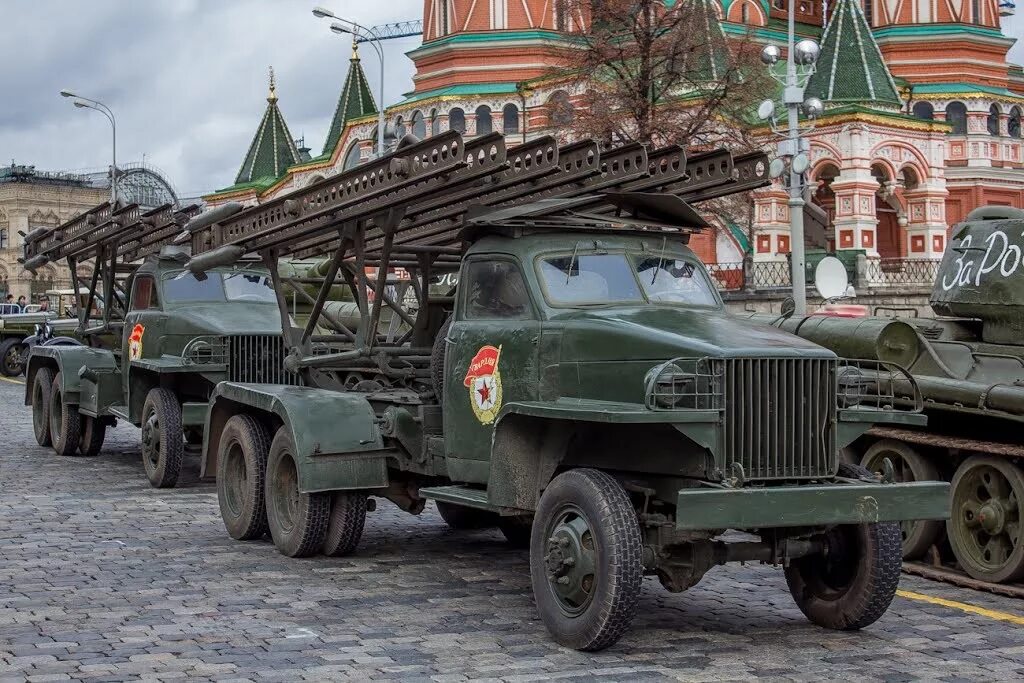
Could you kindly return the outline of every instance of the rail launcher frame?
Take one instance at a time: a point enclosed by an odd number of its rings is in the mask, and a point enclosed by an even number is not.
[[[25,236],[23,266],[32,273],[45,264],[65,259],[73,282],[86,286],[88,293],[87,305],[78,307],[79,334],[87,338],[120,330],[127,312],[128,296],[123,285],[147,256],[159,253],[163,247],[171,244],[190,220],[198,216],[200,208],[197,204],[178,209],[166,204],[151,210],[143,210],[138,204],[116,205],[106,202],[53,229],[41,229]],[[87,281],[77,275],[78,265],[87,261],[94,262],[93,274]],[[102,316],[98,319],[92,316],[93,303],[103,299]]]
[[[724,148],[689,158],[680,146],[649,149],[636,143],[603,150],[592,140],[559,147],[554,137],[543,137],[508,149],[497,132],[465,142],[459,132],[449,132],[421,141],[407,135],[394,152],[256,207],[226,204],[191,220],[177,242],[191,241],[193,257],[186,266],[199,277],[207,269],[231,265],[247,254],[259,254],[273,277],[288,355],[284,362],[289,371],[300,374],[308,387],[343,388],[342,373],[358,373],[370,366],[390,379],[428,378],[432,336],[440,321],[430,318],[432,308],[454,301],[451,296],[431,296],[430,281],[435,273],[458,270],[467,236],[475,229],[586,229],[668,234],[688,240],[690,234],[709,225],[688,205],[768,185],[768,156],[758,152],[735,157]],[[302,258],[331,256],[306,326],[300,329],[291,325],[277,264],[286,255]],[[361,313],[354,331],[324,309],[330,291],[334,285],[348,286]],[[408,269],[418,305],[415,318],[386,292],[390,268]],[[384,305],[408,326],[398,339],[376,333]],[[313,336],[320,321],[335,334]]]

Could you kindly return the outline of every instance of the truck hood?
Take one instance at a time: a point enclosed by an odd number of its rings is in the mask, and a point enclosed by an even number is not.
[[[635,307],[621,307],[573,311],[552,318],[562,326],[561,360],[571,362],[594,362],[620,360],[665,360],[675,357],[716,357],[720,358],[765,357],[836,358],[831,351],[770,325],[760,324],[719,311],[673,306],[644,305]]]
[[[167,311],[166,334],[189,335],[243,335],[247,334],[278,335],[282,333],[280,316],[276,306],[267,304],[233,304],[216,303],[212,304],[196,304]]]

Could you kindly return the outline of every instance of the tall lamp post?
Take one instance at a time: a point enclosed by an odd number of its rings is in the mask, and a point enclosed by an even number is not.
[[[116,152],[116,119],[111,109],[101,102],[77,94],[65,89],[59,92],[61,96],[67,98],[75,98],[73,103],[75,107],[82,108],[88,108],[99,112],[107,118],[112,127],[112,155],[111,178],[111,191],[110,200],[111,206],[116,208],[117,195],[116,184],[117,177]]]
[[[341,18],[325,8],[318,6],[311,11],[316,18],[328,18],[335,19],[330,28],[334,32],[340,34],[351,34],[357,38],[361,37],[373,45],[378,55],[380,68],[380,80],[378,110],[377,155],[384,156],[385,119],[384,102],[384,82],[385,78],[384,61],[384,52],[380,36],[372,29],[367,28],[353,21]]]
[[[804,174],[809,168],[809,140],[802,136],[813,128],[813,123],[823,112],[824,106],[821,100],[815,97],[805,98],[805,87],[814,70],[820,51],[818,44],[810,39],[795,41],[795,0],[788,0],[788,19],[787,54],[783,69],[779,68],[781,56],[779,48],[769,44],[762,50],[761,61],[767,66],[772,77],[784,86],[783,102],[787,110],[787,130],[781,132],[776,124],[774,100],[765,100],[759,107],[758,114],[761,119],[769,121],[773,131],[782,138],[778,141],[777,158],[772,162],[771,175],[776,178],[789,171],[789,205],[791,233],[791,279],[796,315],[806,315],[806,276],[803,214],[805,203],[803,198]],[[800,113],[805,115],[810,123],[801,130]]]

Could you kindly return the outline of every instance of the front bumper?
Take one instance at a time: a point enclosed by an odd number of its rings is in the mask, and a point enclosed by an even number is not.
[[[676,530],[753,529],[784,527],[824,526],[891,521],[920,520],[944,520],[949,518],[950,484],[943,482],[877,483],[799,485],[755,488],[751,487],[727,489],[682,489],[677,494]]]

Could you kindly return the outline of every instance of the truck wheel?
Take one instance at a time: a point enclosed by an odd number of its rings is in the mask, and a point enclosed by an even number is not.
[[[443,403],[444,385],[444,366],[446,346],[445,339],[451,324],[452,317],[448,317],[443,323],[439,330],[432,346],[430,362],[430,369],[433,386],[438,403]]]
[[[50,428],[50,394],[53,386],[54,374],[51,368],[42,367],[37,370],[33,380],[32,393],[32,412],[34,433],[37,443],[41,446],[47,447],[51,445]]]
[[[895,522],[837,525],[826,533],[827,553],[811,555],[793,560],[785,570],[786,581],[797,606],[811,622],[823,627],[838,630],[856,630],[872,624],[885,613],[896,593],[902,565],[900,526]],[[870,474],[865,468],[854,465],[840,465],[840,475],[854,478]]]
[[[240,414],[230,418],[223,428],[217,455],[217,492],[221,517],[230,536],[237,540],[261,539],[267,530],[267,524],[264,486],[270,438],[266,428],[257,420],[250,415]]]
[[[181,408],[175,395],[168,389],[158,387],[150,390],[144,402],[142,414],[142,458],[147,476],[152,486],[159,488],[175,487],[181,471],[183,455],[183,440]]]
[[[81,429],[79,443],[79,450],[82,456],[89,457],[97,456],[101,452],[105,436],[106,425],[101,419],[95,418],[85,415],[81,415]]]
[[[265,495],[269,530],[276,546],[281,553],[290,557],[305,557],[313,554],[322,548],[326,537],[330,513],[330,496],[320,493],[302,493],[299,489],[297,466],[294,457],[295,448],[288,427],[280,427],[272,441],[268,457]]]
[[[536,603],[541,617],[555,641],[564,646],[580,650],[595,651],[608,647],[617,641],[630,625],[637,608],[642,578],[642,544],[634,507],[622,486],[606,473],[591,469],[575,469],[561,474],[550,483],[541,497],[533,525],[530,556],[531,578]]]
[[[499,520],[498,515],[492,512],[444,502],[437,500],[436,505],[441,517],[450,528],[458,530],[472,530],[492,527],[498,524]]]
[[[58,372],[55,377],[50,392],[49,420],[50,438],[53,448],[57,455],[64,456],[75,455],[78,449],[81,432],[78,405],[64,403],[61,387],[62,372]]]
[[[947,534],[954,554],[963,569],[974,579],[996,583],[1011,582],[1024,577],[1024,527],[1021,523],[1021,506],[1024,501],[1024,472],[1013,463],[1000,457],[972,456],[963,462],[954,475],[951,486],[951,516],[947,524]]]
[[[329,518],[326,535],[321,552],[327,556],[345,556],[355,551],[363,533],[367,509],[367,496],[359,492],[346,491],[334,493],[331,501]]]
[[[532,529],[534,517],[527,515],[520,516],[499,516],[496,523],[506,540],[512,547],[524,549],[530,547]]]
[[[866,451],[861,464],[872,472],[880,472],[885,458],[889,458],[894,468],[895,480],[899,482],[930,481],[937,481],[941,480],[937,467],[909,445],[892,439],[885,439],[875,443]],[[935,542],[937,537],[943,529],[944,522],[937,520],[900,522],[904,559],[912,560],[922,557]]]
[[[21,375],[24,371],[25,355],[27,348],[20,338],[9,338],[0,343],[0,373],[7,377],[15,377]]]

